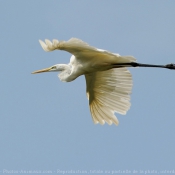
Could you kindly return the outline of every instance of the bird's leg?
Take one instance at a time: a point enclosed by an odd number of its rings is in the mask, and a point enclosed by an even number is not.
[[[145,64],[135,62],[132,62],[128,63],[123,63],[113,64],[115,69],[116,66],[116,68],[119,67],[154,67],[161,68],[165,68],[173,70],[174,69],[175,71],[175,64],[171,63],[172,64],[163,65],[159,65]]]

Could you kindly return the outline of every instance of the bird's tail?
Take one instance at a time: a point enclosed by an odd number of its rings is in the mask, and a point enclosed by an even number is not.
[[[136,62],[136,58],[135,58],[132,56],[119,56],[118,61],[118,62],[123,63]]]

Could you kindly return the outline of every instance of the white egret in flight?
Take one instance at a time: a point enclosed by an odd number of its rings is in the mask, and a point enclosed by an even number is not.
[[[45,42],[39,40],[42,47],[45,51],[62,50],[66,51],[72,54],[69,64],[57,64],[45,69],[40,70],[32,72],[33,74],[45,72],[53,72],[57,71],[61,73],[57,75],[61,81],[68,82],[75,80],[78,76],[85,75],[86,83],[86,92],[93,121],[95,124],[99,123],[103,125],[106,121],[110,125],[113,123],[118,125],[118,120],[114,114],[116,112],[125,115],[130,107],[130,95],[132,88],[133,83],[131,74],[126,67],[158,67],[171,69],[175,69],[175,64],[159,65],[155,65],[143,64],[137,63],[135,58],[131,56],[121,56],[118,54],[109,52],[105,50],[99,49],[91,46],[79,39],[73,38],[67,41],[59,41],[54,39],[53,42],[46,39]]]

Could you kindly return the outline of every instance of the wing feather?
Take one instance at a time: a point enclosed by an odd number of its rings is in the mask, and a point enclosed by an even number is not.
[[[99,123],[103,125],[106,121],[110,126],[113,123],[117,125],[119,124],[118,120],[114,114],[116,112],[125,115],[126,113],[129,109],[131,104],[130,103],[130,95],[132,88],[132,77],[129,71],[124,67],[125,68],[120,68],[112,69],[105,71],[101,71],[93,73],[87,74],[85,75],[86,81],[86,87],[87,96],[89,100],[89,105],[92,117],[94,123]]]
[[[83,59],[89,59],[100,58],[99,61],[99,63],[104,63],[102,62],[109,63],[120,63],[131,62],[135,62],[136,60],[134,57],[130,56],[121,56],[118,54],[109,52],[109,51],[104,50],[96,48],[79,39],[75,38],[71,38],[70,40],[66,41],[59,41],[55,39],[52,42],[47,39],[44,42],[40,40],[39,41],[43,49],[48,52],[48,51],[59,50],[64,50],[72,54],[78,59],[82,60]],[[108,61],[105,60],[107,59]]]

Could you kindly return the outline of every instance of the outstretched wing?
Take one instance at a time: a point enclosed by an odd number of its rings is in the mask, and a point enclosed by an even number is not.
[[[97,50],[96,48],[89,45],[85,42],[79,39],[75,38],[71,38],[70,40],[66,41],[59,41],[55,39],[51,42],[51,41],[47,39],[46,38],[44,43],[42,40],[39,40],[40,43],[43,49],[48,52],[48,51],[52,51],[57,49],[60,50],[64,50],[69,52],[73,54],[74,55],[76,55],[76,52],[81,51],[87,50],[87,51],[89,50],[94,51],[92,50],[96,51]]]
[[[130,106],[130,95],[132,88],[132,77],[129,71],[124,67],[123,68],[109,69],[111,70],[97,72],[85,75],[87,89],[86,89],[88,100],[89,98],[89,105],[92,117],[95,124],[99,123],[103,125],[106,121],[110,126],[113,123],[117,125],[119,124],[118,120],[114,114],[116,112],[124,115],[129,110]]]
[[[133,58],[135,57],[129,56],[122,57],[118,54],[112,53],[108,51],[96,48],[89,45],[85,42],[79,39],[75,38],[71,38],[70,40],[66,41],[59,41],[55,39],[54,39],[52,43],[51,41],[46,39],[45,42],[44,42],[40,40],[39,41],[42,47],[45,51],[62,50],[64,50],[74,55],[77,59],[81,58],[82,59],[87,59],[100,58],[100,62],[104,61],[105,62],[113,63],[122,62],[120,63],[129,62],[133,62],[137,59]]]

